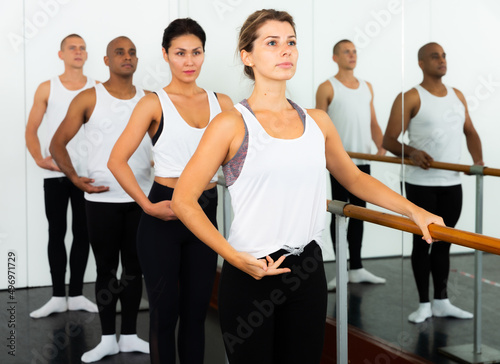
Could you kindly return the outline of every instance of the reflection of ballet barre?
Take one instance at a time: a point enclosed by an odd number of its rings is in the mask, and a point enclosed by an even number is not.
[[[433,161],[430,164],[430,168],[441,169],[462,172],[468,174],[478,174],[495,176],[500,177],[500,169],[486,167],[474,165],[472,166],[468,165],[456,164]],[[351,158],[368,160],[384,162],[389,163],[402,164],[403,161],[405,165],[411,165],[415,164],[409,158],[405,158],[385,156],[379,156],[368,154],[352,152],[347,152]]]
[[[500,254],[500,243],[486,244],[486,248],[491,250],[483,249],[483,241],[479,241],[473,245],[469,245],[470,241],[468,239],[472,233],[464,232],[462,243],[453,241],[455,237],[445,236],[439,237],[438,239],[465,246],[475,249],[474,312],[474,340],[473,345],[464,345],[438,349],[444,354],[463,361],[467,363],[476,363],[486,359],[492,360],[494,358],[500,361],[500,352],[490,348],[482,344],[481,332],[482,310],[482,251],[487,251],[496,254]],[[432,161],[429,168],[457,171],[476,176],[476,196],[475,219],[475,232],[481,235],[483,226],[483,176],[487,175],[492,176],[500,177],[500,169],[496,169],[477,165],[464,165]],[[349,156],[352,158],[400,164],[413,165],[414,163],[408,158],[380,156],[360,153],[348,152]],[[430,226],[431,233],[436,228],[441,229],[441,227]]]
[[[337,226],[336,247],[337,256],[336,273],[337,280],[336,301],[336,345],[337,351],[336,355],[337,363],[357,362],[361,362],[362,357],[358,358],[356,350],[351,350],[348,358],[348,347],[347,342],[348,338],[347,297],[347,260],[346,217],[354,218],[414,234],[422,235],[421,231],[415,223],[408,218],[369,209],[350,204],[343,201],[336,201],[327,200],[327,210],[337,215],[336,222]],[[431,224],[428,228],[433,239],[439,240],[495,254],[500,255],[500,239],[443,226]],[[483,352],[487,358],[493,356],[500,358],[495,350],[485,346],[479,347],[477,353],[475,345],[462,345],[457,347],[439,348],[441,352],[454,358],[466,359],[467,363],[479,363],[468,358],[480,359]],[[480,341],[480,331],[475,326],[475,344]],[[480,293],[476,290],[475,295],[480,297]]]

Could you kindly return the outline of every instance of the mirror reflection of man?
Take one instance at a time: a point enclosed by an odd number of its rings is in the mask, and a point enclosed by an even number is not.
[[[338,131],[346,151],[371,154],[372,140],[377,148],[377,155],[384,155],[385,151],[382,146],[383,136],[382,131],[377,121],[373,102],[374,92],[371,84],[354,76],[354,72],[357,62],[357,54],[355,45],[350,40],[341,40],[333,47],[333,60],[338,66],[338,73],[321,84],[318,88],[316,95],[316,108],[321,109],[327,112]],[[349,267],[348,280],[352,283],[386,283],[385,279],[374,275],[363,267],[361,256],[361,251],[363,235],[363,220],[350,219],[348,224],[347,239],[349,246]],[[366,202],[347,191],[331,174],[332,200],[338,200],[345,201],[358,206],[366,207]],[[370,161],[354,159],[354,163],[364,172],[370,174]],[[334,250],[336,237],[335,215],[333,214],[330,229]],[[328,284],[328,289],[333,291],[336,287],[336,281],[334,277]]]
[[[407,198],[419,206],[442,217],[447,226],[454,227],[460,216],[462,204],[462,190],[459,172],[441,170],[428,168],[433,160],[451,163],[460,163],[461,154],[462,136],[465,134],[468,149],[475,165],[484,165],[480,138],[472,123],[464,96],[460,91],[444,84],[441,78],[446,74],[447,68],[446,54],[438,43],[429,43],[420,48],[418,55],[418,63],[423,73],[423,82],[405,93],[403,110],[403,95],[399,94],[394,102],[384,138],[384,147],[396,155],[410,158],[416,166],[406,166],[405,183]],[[432,316],[442,317],[449,316],[463,319],[472,318],[472,314],[451,304],[447,294],[447,284],[450,264],[449,259],[450,243],[440,241],[429,245],[418,235],[414,235],[411,259],[414,276],[419,296],[419,308],[408,316],[409,322],[420,323]],[[431,274],[434,286],[434,298],[431,306],[429,295],[429,284]],[[408,131],[409,142],[403,145],[398,139],[400,135]],[[404,112],[404,126],[401,120]]]
[[[64,70],[62,74],[40,84],[36,91],[26,127],[25,137],[28,150],[38,166],[44,170],[44,196],[45,210],[49,228],[48,257],[52,282],[52,298],[40,308],[30,313],[33,318],[45,317],[53,313],[63,312],[67,310],[85,310],[91,312],[98,312],[97,306],[82,295],[84,273],[87,265],[89,246],[83,192],[74,186],[54,162],[48,150],[49,144],[56,130],[63,119],[72,100],[78,93],[95,85],[95,81],[83,74],[83,68],[87,58],[86,42],[77,34],[70,34],[62,40],[58,55],[64,64]],[[68,296],[66,301],[65,279],[67,262],[65,239],[67,227],[68,202],[71,202],[73,240],[71,246],[69,263],[70,273]],[[80,133],[68,147],[76,168],[81,172],[84,168],[84,159],[78,152],[78,147],[82,137]],[[43,152],[38,132],[43,120],[46,132],[44,143],[46,147]]]
[[[100,343],[93,349],[84,353],[81,360],[86,363],[95,362],[106,356],[124,352],[136,352],[149,353],[149,344],[137,336],[136,329],[137,318],[142,292],[142,271],[139,264],[136,246],[136,236],[142,209],[121,187],[107,167],[109,156],[116,141],[126,126],[135,106],[145,92],[133,85],[133,78],[138,62],[135,45],[129,38],[121,36],[114,39],[108,44],[104,61],[110,72],[110,77],[107,81],[81,93],[73,100],[66,116],[52,139],[50,150],[61,169],[76,186],[85,192],[86,206],[89,235],[96,262],[97,274],[95,289],[102,334]],[[144,138],[130,159],[132,170],[145,194],[148,194],[151,184],[151,139]],[[77,173],[67,149],[67,145],[82,127],[91,145],[88,150],[87,177]],[[119,343],[116,336],[116,306],[119,298],[121,305],[121,331]],[[120,259],[123,272],[119,280],[116,275]]]

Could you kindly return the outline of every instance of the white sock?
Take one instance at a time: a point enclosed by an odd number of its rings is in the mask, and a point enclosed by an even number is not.
[[[336,289],[336,277],[334,278],[327,283],[327,290],[330,291],[335,291]]]
[[[375,284],[379,284],[386,283],[386,279],[376,276],[370,272],[363,268],[359,268],[361,269],[353,269],[349,270],[348,274],[349,276],[349,282],[354,283],[360,283],[365,282]]]
[[[97,305],[82,295],[79,296],[69,297],[68,298],[68,308],[70,311],[74,311],[81,310],[90,312],[94,313],[98,313],[98,309]]]
[[[461,319],[468,319],[473,318],[473,314],[469,312],[463,310],[451,304],[450,299],[434,299],[432,307],[432,314],[437,317],[447,317],[445,316],[453,317]]]
[[[40,308],[30,313],[30,317],[35,318],[39,318],[46,317],[53,313],[58,313],[67,311],[68,308],[66,300],[66,297],[52,297],[47,303]]]
[[[423,322],[428,318],[432,317],[432,313],[431,306],[430,302],[424,302],[426,303],[421,303],[419,304],[419,308],[408,316],[408,321],[412,322],[413,323],[419,323]]]
[[[80,360],[85,363],[89,363],[101,360],[104,357],[110,355],[114,355],[119,352],[119,348],[118,344],[116,340],[116,334],[110,335],[103,335],[101,338],[101,342],[93,349],[83,354]]]
[[[118,342],[120,352],[139,352],[149,354],[150,352],[149,343],[139,338],[136,334],[124,335],[120,335],[119,344]]]

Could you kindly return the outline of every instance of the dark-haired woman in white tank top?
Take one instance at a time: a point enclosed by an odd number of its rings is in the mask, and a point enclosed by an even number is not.
[[[175,216],[170,207],[170,201],[179,176],[194,152],[205,129],[215,115],[234,106],[228,96],[204,90],[195,84],[204,60],[205,32],[194,20],[187,18],[174,20],[165,30],[163,40],[163,55],[171,70],[172,79],[168,86],[143,98],[136,107],[126,129],[113,149],[108,166],[124,189],[144,210],[139,227],[137,241],[138,254],[148,293],[150,314],[150,354],[152,363],[176,363],[175,329],[179,320],[178,341],[178,353],[181,363],[203,364],[204,348],[204,322],[213,286],[218,255],[196,238]],[[127,161],[134,152],[139,141],[148,132],[153,142],[153,155],[155,166],[155,181],[148,198],[140,189]],[[203,196],[200,202],[210,223],[216,226],[217,191],[215,173],[203,187]]]

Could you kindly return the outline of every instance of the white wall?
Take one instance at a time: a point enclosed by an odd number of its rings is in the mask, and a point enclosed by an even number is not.
[[[288,86],[289,96],[304,107],[314,107],[314,97],[317,86],[337,71],[331,57],[333,43],[345,37],[357,43],[359,57],[356,75],[373,83],[375,94],[375,107],[380,125],[384,131],[393,100],[402,89],[406,90],[422,80],[416,59],[417,48],[431,40],[441,43],[448,55],[448,73],[444,82],[460,89],[468,99],[472,118],[482,138],[485,160],[488,166],[500,167],[500,154],[495,143],[500,127],[494,120],[500,104],[498,60],[500,51],[494,37],[500,30],[500,5],[497,1],[447,0],[409,0],[404,2],[404,12],[402,0],[368,0],[346,1],[335,0],[295,1],[192,0],[188,1],[160,0],[135,1],[59,0],[26,0],[22,2],[2,2],[0,6],[0,28],[5,36],[0,38],[3,54],[0,74],[2,78],[0,140],[2,146],[0,204],[0,256],[5,257],[8,250],[15,250],[17,255],[18,287],[51,284],[46,251],[47,225],[44,214],[42,180],[41,173],[25,150],[24,128],[35,90],[39,83],[62,72],[62,62],[56,57],[60,41],[68,33],[80,33],[88,43],[89,59],[85,67],[85,73],[102,81],[107,79],[107,70],[102,60],[107,42],[119,35],[127,35],[136,43],[140,60],[134,83],[148,89],[155,89],[166,85],[170,78],[167,66],[161,56],[161,41],[163,30],[170,21],[178,16],[189,16],[200,22],[207,33],[206,60],[199,82],[201,86],[228,94],[236,102],[249,95],[251,83],[243,77],[242,68],[235,51],[239,27],[250,13],[260,8],[275,8],[289,11],[296,20],[300,55],[298,72]],[[377,226],[366,224],[363,255],[369,257],[409,254],[410,249],[409,235]],[[496,224],[494,209],[500,198],[497,192],[500,180],[486,176],[484,234],[500,237],[500,227]],[[474,177],[464,177],[464,208],[457,228],[474,231]],[[399,166],[372,163],[372,174],[399,192]],[[85,280],[92,281],[95,277],[95,264],[91,255]],[[331,244],[326,228],[326,259],[332,259]],[[463,164],[470,164],[471,160],[464,143]],[[6,271],[6,259],[1,259],[0,270]],[[5,288],[6,282],[0,281],[0,288]],[[457,246],[454,251],[464,251]]]
[[[24,122],[26,118],[24,106],[25,88],[24,61],[25,55],[23,47],[14,49],[7,38],[3,35],[0,39],[0,46],[2,50],[0,100],[1,115],[0,120],[0,148],[1,153],[0,164],[1,175],[0,182],[0,263],[1,275],[0,288],[7,288],[6,274],[8,266],[7,255],[11,251],[15,256],[15,273],[17,286],[26,286],[28,269],[27,258],[27,237],[26,150],[24,144]],[[0,34],[4,35],[14,31],[18,37],[22,37],[23,33],[22,25],[19,21],[23,14],[23,2],[1,2],[0,7]]]

